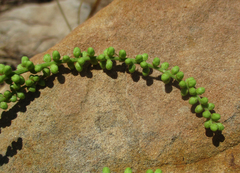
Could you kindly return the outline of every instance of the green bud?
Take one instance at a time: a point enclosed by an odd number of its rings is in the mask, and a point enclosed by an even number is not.
[[[143,60],[143,56],[141,55],[137,55],[135,58],[136,63],[140,64]]]
[[[20,84],[12,83],[14,84],[10,85],[10,87],[11,91],[17,90],[16,91],[20,89],[21,88]]]
[[[150,71],[150,69],[148,68],[144,68],[142,71],[143,76],[148,76]]]
[[[169,81],[170,77],[169,75],[164,73],[164,74],[161,75],[161,79],[164,83],[165,82]]]
[[[23,64],[19,64],[18,66],[17,64],[17,70],[25,68],[21,65]]]
[[[3,83],[5,78],[2,74],[0,77],[0,83]]]
[[[11,80],[15,83],[19,83],[20,81],[20,76],[18,74],[14,74],[11,78]]]
[[[148,63],[146,61],[142,61],[140,64],[141,67],[143,68],[147,68],[148,67]]]
[[[220,131],[224,130],[224,125],[221,123],[216,123],[218,127],[219,132]]]
[[[7,76],[11,74],[12,73],[12,69],[11,66],[7,65],[6,65],[3,70],[3,73]]]
[[[214,123],[210,125],[210,129],[214,132],[218,130],[218,127],[216,123]]]
[[[205,128],[208,128],[206,129],[210,128],[211,124],[212,124],[212,120],[211,119],[207,121],[204,123]]]
[[[100,54],[97,58],[97,60],[102,61],[106,61],[105,55],[104,54]]]
[[[78,61],[77,63],[76,61],[75,66],[76,70],[79,72],[80,72],[84,69],[83,68]]]
[[[106,61],[100,61],[99,64],[102,69],[106,69]]]
[[[34,69],[36,72],[40,72],[42,70],[42,66],[38,64],[39,65],[35,65]]]
[[[107,70],[111,70],[113,66],[113,62],[109,59],[107,59],[106,64],[106,68]]]
[[[17,97],[21,99],[24,99],[25,98],[25,94],[22,92],[17,92]]]
[[[43,58],[43,61],[46,62],[51,62],[51,58],[50,54],[45,54]]]
[[[87,51],[87,52],[89,56],[90,57],[94,56],[95,52],[93,48],[91,47],[89,47]]]
[[[56,64],[52,64],[50,67],[50,71],[54,74],[58,73],[58,66]]]
[[[24,68],[26,63],[26,62],[30,60],[29,59],[27,56],[23,56],[21,59],[21,63]]]
[[[8,107],[7,103],[5,102],[1,102],[0,104],[0,108],[6,110]]]
[[[32,61],[27,61],[26,63],[26,67],[28,70],[32,70],[34,67],[34,65]]]
[[[26,86],[29,87],[33,85],[34,83],[35,82],[29,79],[25,81]]]
[[[208,108],[207,106],[208,110],[213,110],[215,107],[216,106],[212,103],[208,103]]]
[[[129,167],[125,169],[124,173],[132,173],[132,171],[130,167]]]
[[[182,96],[186,96],[188,93],[188,89],[186,88],[182,88],[181,90],[181,94]]]
[[[82,52],[82,57],[88,57],[88,53],[85,51]]]
[[[155,169],[157,170],[153,173],[162,173],[162,170],[160,169]]]
[[[125,60],[126,56],[126,51],[124,50],[120,50],[119,53],[119,57],[121,60]]]
[[[189,94],[194,96],[197,95],[196,90],[196,89],[192,87],[193,88],[189,88]]]
[[[85,64],[85,59],[83,58],[79,58],[77,62],[82,66]]]
[[[142,54],[143,60],[143,61],[147,61],[148,57],[148,55],[149,54],[146,53]]]
[[[211,115],[211,119],[214,121],[218,121],[221,117],[221,115],[216,113],[214,113]]]
[[[59,61],[60,60],[60,56],[59,52],[55,50],[55,51],[52,52],[52,57],[54,61]]]
[[[113,57],[115,53],[115,49],[113,47],[109,47],[107,50],[107,54],[109,57]]]
[[[10,99],[11,102],[16,102],[17,100],[17,96],[15,95],[13,95]]]
[[[169,63],[165,62],[161,64],[161,68],[165,70],[167,70],[168,66],[169,68]]]
[[[4,96],[7,98],[10,98],[12,95],[12,93],[8,90],[4,92]]]
[[[190,80],[196,80],[192,77],[190,77],[185,80],[187,84]]]
[[[200,103],[203,105],[209,104],[208,103],[208,98],[204,97],[200,99]]]
[[[194,87],[195,87],[196,83],[196,80],[195,79],[191,79],[190,81],[189,79],[187,83],[189,88]]]
[[[34,85],[30,86],[32,87],[28,87],[28,91],[32,92],[36,92],[36,86]]]
[[[153,59],[152,63],[154,67],[156,67],[160,65],[160,59],[157,57]]]
[[[32,78],[34,82],[36,82],[40,80],[40,77],[38,75],[34,75],[36,76],[32,76],[34,77]]]
[[[75,47],[73,51],[73,54],[75,58],[77,58],[81,57],[81,51],[79,47]]]
[[[20,75],[20,80],[19,84],[22,85],[26,82],[25,81],[24,77]]]
[[[152,173],[154,172],[150,169],[149,169],[145,172],[148,173]]]
[[[125,60],[125,64],[128,65],[132,65],[133,64],[132,59],[128,58]]]
[[[104,55],[107,56],[108,56],[108,48],[104,50]]]
[[[134,73],[136,68],[136,65],[134,64],[129,65],[129,69],[128,67],[130,73]]]
[[[176,74],[176,77],[179,82],[180,81],[183,79],[184,75],[184,73],[180,71]]]
[[[4,64],[0,64],[0,72],[1,76],[4,72],[3,73],[5,65]]]
[[[48,68],[44,68],[43,71],[43,76],[47,77],[50,76],[50,69]]]
[[[66,55],[64,55],[62,59],[63,62],[65,63],[70,61],[70,57]]]
[[[180,69],[179,66],[176,66],[171,69],[171,73],[174,75],[178,73]]]
[[[186,82],[184,81],[180,81],[179,84],[180,88],[187,88]]]
[[[197,103],[198,101],[197,97],[191,97],[189,100],[189,104],[193,105]]]
[[[108,167],[104,167],[102,171],[102,173],[110,173],[110,169]]]
[[[200,95],[204,93],[205,92],[205,88],[203,87],[199,87],[199,89],[198,87],[196,91],[198,95]]]
[[[203,112],[202,115],[204,118],[210,118],[211,116],[211,115],[210,111],[207,110]]]
[[[195,109],[196,114],[197,113],[201,113],[203,110],[203,109],[202,105],[198,105]]]

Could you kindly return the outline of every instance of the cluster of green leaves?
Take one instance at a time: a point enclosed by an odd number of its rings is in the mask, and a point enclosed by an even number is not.
[[[150,72],[150,68],[160,71],[162,73],[161,80],[166,84],[174,80],[178,82],[181,89],[181,96],[191,95],[189,102],[192,106],[198,104],[195,109],[195,113],[202,113],[203,118],[204,117],[208,119],[204,124],[205,128],[209,128],[214,132],[218,130],[221,131],[225,128],[219,121],[221,117],[220,114],[212,113],[215,106],[214,104],[208,102],[208,98],[199,96],[205,92],[205,88],[202,87],[196,88],[196,80],[192,77],[183,80],[184,74],[177,65],[170,70],[168,70],[170,63],[164,62],[160,64],[160,60],[158,57],[154,58],[151,64],[147,63],[148,55],[146,53],[138,55],[134,58],[127,58],[126,51],[121,49],[117,55],[114,48],[110,47],[104,50],[103,54],[96,56],[94,50],[91,46],[85,51],[81,52],[80,48],[75,47],[73,51],[74,58],[71,58],[65,54],[62,59],[58,51],[52,51],[52,57],[48,54],[44,55],[43,60],[45,63],[34,65],[32,61],[30,61],[28,57],[24,56],[22,57],[21,62],[18,66],[16,71],[12,71],[11,66],[0,64],[0,83],[5,82],[10,85],[10,91],[8,90],[1,94],[0,95],[0,108],[7,109],[8,107],[7,103],[16,101],[25,98],[26,89],[31,92],[35,92],[37,85],[45,86],[45,79],[53,73],[54,74],[58,73],[58,66],[64,63],[66,63],[70,69],[75,69],[79,72],[83,71],[84,63],[89,62],[93,65],[99,65],[103,69],[111,70],[113,67],[113,61],[117,61],[124,62],[128,67],[129,73],[134,73],[136,69],[136,64],[139,64],[142,69],[143,76],[147,76]],[[20,75],[27,72],[32,72],[27,81]]]
[[[154,172],[150,169],[149,169],[145,172],[148,173],[162,173],[161,169],[156,169],[156,171]],[[110,169],[108,167],[104,167],[102,173],[110,173]],[[124,173],[132,173],[132,171],[130,167],[129,167],[125,169]]]

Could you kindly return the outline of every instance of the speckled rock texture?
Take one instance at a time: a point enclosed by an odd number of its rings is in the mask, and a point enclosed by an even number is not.
[[[186,97],[182,98],[179,89],[176,84],[166,85],[160,81],[160,73],[153,71],[150,77],[142,77],[140,69],[132,75],[128,73],[126,66],[116,63],[112,71],[102,71],[99,66],[93,67],[88,66],[81,74],[61,66],[61,72],[49,78],[47,82],[47,87],[40,89],[36,94],[28,94],[27,98],[12,106],[10,110],[1,112],[0,127],[1,125],[0,146],[1,172],[100,172],[104,166],[108,166],[113,173],[123,172],[126,167],[131,167],[134,173],[144,172],[149,169],[161,168],[164,173],[198,173],[207,172],[211,173],[240,172],[240,109],[240,67],[240,2],[235,0],[161,0],[116,0],[89,20],[78,27],[59,43],[47,51],[32,58],[35,63],[43,63],[42,57],[46,53],[50,53],[54,50],[59,50],[62,55],[72,55],[73,48],[77,46],[84,50],[92,46],[98,55],[103,52],[106,47],[113,46],[118,51],[122,49],[126,50],[128,57],[134,57],[138,54],[149,53],[149,62],[158,55],[162,62],[169,62],[171,67],[178,65],[188,78],[192,76],[197,79],[197,87],[205,87],[206,91],[203,96],[208,97],[209,101],[216,104],[215,111],[221,115],[221,121],[225,126],[224,132],[214,134],[204,128],[205,118],[195,114]]]
[[[41,52],[45,51],[63,39],[66,35],[70,33],[69,29],[60,11],[56,1],[52,1],[54,2],[39,4],[34,3],[32,4],[25,4],[17,8],[14,8],[5,12],[0,13],[0,63],[6,63],[10,65],[16,66],[20,61],[15,60],[24,55],[31,56]],[[80,2],[79,0],[63,0],[59,1],[67,19],[71,27],[74,28],[78,26],[78,14]],[[84,22],[87,18],[91,10],[91,6],[87,3],[83,2],[80,12],[80,23]]]

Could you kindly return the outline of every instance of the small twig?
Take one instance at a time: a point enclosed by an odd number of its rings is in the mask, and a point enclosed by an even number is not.
[[[63,16],[66,23],[71,33],[72,29],[65,15],[61,6],[59,2],[59,0],[56,0],[57,3],[60,11],[62,15]]]
[[[80,3],[78,10],[78,19],[77,23],[79,26],[80,22],[80,14],[81,8],[83,1],[81,0]]]

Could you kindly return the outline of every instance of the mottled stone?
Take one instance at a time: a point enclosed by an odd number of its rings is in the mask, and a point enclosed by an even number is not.
[[[16,66],[19,61],[21,56],[32,56],[39,53],[45,51],[63,39],[70,31],[57,5],[56,1],[42,4],[25,4],[17,8],[14,8],[0,14],[0,38],[1,36],[0,45],[0,63],[6,63],[10,65]],[[78,13],[79,9],[80,1],[78,0],[69,0],[67,1],[59,1],[69,23],[72,29],[78,26],[78,18],[80,18],[80,23],[83,23],[87,18],[91,10],[91,6],[84,1],[81,7],[80,14]]]
[[[149,53],[149,62],[158,55],[162,62],[169,62],[171,67],[178,65],[188,78],[192,76],[197,79],[197,87],[205,87],[206,91],[203,96],[208,97],[210,102],[215,103],[215,111],[222,115],[221,119],[226,129],[221,133],[213,134],[205,130],[203,124],[206,120],[193,112],[193,107],[188,103],[188,99],[182,98],[179,89],[176,85],[165,85],[160,80],[158,72],[154,71],[150,77],[143,77],[140,70],[132,75],[126,70],[126,66],[119,63],[110,71],[103,71],[98,67],[89,67],[79,74],[62,67],[60,73],[49,78],[46,87],[41,89],[36,94],[29,94],[28,98],[12,106],[10,110],[2,113],[0,138],[1,142],[0,153],[3,157],[0,168],[1,172],[100,172],[104,166],[108,166],[112,172],[122,172],[127,167],[132,167],[133,172],[144,172],[148,169],[161,168],[165,173],[178,172],[200,173],[205,172],[240,172],[240,166],[240,117],[240,82],[239,78],[240,72],[239,65],[240,47],[240,9],[239,2],[234,0],[197,0],[193,1],[183,0],[160,1],[156,0],[115,0],[89,20],[78,27],[60,42],[46,52],[36,55],[31,59],[36,63],[42,63],[42,58],[45,53],[50,53],[54,50],[59,50],[61,55],[72,55],[73,48],[77,46],[84,50],[90,46],[94,48],[97,54],[102,53],[106,47],[113,46],[118,51],[122,49],[126,49],[128,57],[133,57],[138,54]]]

